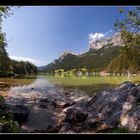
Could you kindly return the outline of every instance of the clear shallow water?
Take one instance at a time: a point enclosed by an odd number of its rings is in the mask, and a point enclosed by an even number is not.
[[[38,76],[36,80],[32,83],[28,85],[19,86],[11,87],[9,91],[10,92],[21,92],[28,93],[33,91],[33,90],[38,92],[42,91],[40,92],[45,93],[49,90],[55,87],[54,86],[54,85],[47,80],[46,78],[45,80],[43,76]]]
[[[11,86],[8,92],[9,95],[6,101],[10,104],[23,104],[27,106],[30,112],[28,119],[28,121],[22,124],[22,130],[26,132],[31,132],[36,129],[40,129],[45,128],[49,125],[54,125],[57,123],[59,114],[62,110],[51,108],[53,107],[48,105],[46,109],[42,109],[38,106],[40,106],[40,102],[36,101],[37,102],[34,102],[34,98],[38,98],[47,97],[49,100],[54,101],[54,99],[63,99],[67,93],[68,94],[73,98],[70,98],[79,101],[80,98],[87,97],[84,99],[88,100],[90,96],[92,96],[98,91],[102,89],[112,87],[117,85],[125,81],[132,81],[136,83],[140,83],[140,78],[139,76],[131,78],[125,77],[98,77],[100,76],[92,77],[82,77],[68,76],[64,77],[60,76],[56,76],[38,75],[36,79],[32,80],[31,81],[30,83],[23,85],[23,83],[20,87],[20,83],[19,81],[17,86]],[[82,103],[83,103],[83,99],[82,98]],[[89,97],[86,93],[88,93]]]
[[[131,81],[135,83],[140,83],[140,75],[134,76],[136,77],[119,76],[94,76],[90,77],[84,76],[79,77],[75,76],[65,76],[61,75],[63,76],[45,76],[47,80],[51,82],[55,85],[62,87],[66,89],[72,89],[70,90],[77,89],[78,89],[86,92],[92,95],[96,92],[104,89],[114,87],[126,81]]]
[[[21,85],[15,86],[11,86],[9,90],[8,89],[9,99],[13,100],[14,99],[19,100],[19,102],[22,102],[23,99],[28,99],[39,98],[43,97],[48,93],[52,93],[59,94],[62,92],[68,94],[73,91],[76,92],[83,91],[86,93],[87,93],[92,96],[95,93],[100,90],[116,86],[124,82],[125,81],[131,81],[136,83],[140,83],[140,76],[132,77],[111,76],[103,77],[99,76],[91,77],[81,76],[83,77],[71,76],[52,76],[42,75],[38,75],[36,79],[34,81],[32,80],[30,84],[28,84],[20,86]]]
[[[12,103],[18,104],[17,103],[21,104],[23,101],[24,100],[33,100],[35,98],[40,98],[44,97],[44,95],[50,91],[51,91],[55,90],[55,86],[46,79],[44,79],[44,76],[37,76],[36,80],[27,85],[28,84],[20,86],[19,85],[17,86],[11,86],[11,87],[8,91],[8,97],[7,102]]]

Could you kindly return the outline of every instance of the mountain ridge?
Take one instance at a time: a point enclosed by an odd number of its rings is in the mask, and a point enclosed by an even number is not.
[[[64,51],[64,53],[57,59],[45,66],[39,68],[40,71],[50,72],[54,71],[53,72],[58,69],[63,69],[66,71],[72,69],[86,68],[90,70],[92,69],[95,71],[101,71],[105,69],[112,59],[118,56],[119,54],[119,46],[123,46],[122,40],[121,39],[121,35],[118,33],[106,38],[99,39],[91,43],[89,48],[90,49],[86,52],[82,54],[75,54],[69,51]]]

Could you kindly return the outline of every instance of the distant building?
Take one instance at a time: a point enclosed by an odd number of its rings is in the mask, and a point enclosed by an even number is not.
[[[89,72],[86,72],[86,76],[89,76]]]
[[[78,76],[82,76],[83,72],[82,74],[82,71],[78,71],[77,74]]]
[[[107,71],[102,71],[98,74],[101,76],[109,76],[111,74],[106,72]]]

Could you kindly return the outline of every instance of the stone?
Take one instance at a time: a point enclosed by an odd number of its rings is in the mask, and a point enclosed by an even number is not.
[[[106,129],[110,129],[116,126],[120,123],[120,120],[123,120],[126,115],[127,114],[136,107],[139,96],[138,91],[136,87],[133,83],[129,82],[125,82],[117,87],[117,88],[105,90],[98,93],[87,103],[87,109],[89,113],[92,117],[92,120],[91,118],[87,118],[87,120],[88,124],[96,130],[96,132],[98,131],[102,131]]]
[[[85,121],[88,115],[88,113],[83,109],[79,107],[75,106],[70,106],[72,107],[65,108],[62,113],[63,114],[65,114],[64,121],[71,123],[74,122],[81,122]]]
[[[131,89],[132,87],[136,87],[135,84],[129,81],[125,81],[125,82],[119,85],[116,89],[118,90]]]
[[[43,102],[48,102],[48,99],[46,98],[42,98],[38,101]]]
[[[43,104],[43,103],[38,106],[43,109],[47,108],[47,104]]]
[[[18,121],[18,123],[21,123],[26,121],[28,117],[29,113],[29,109],[23,105],[15,105],[15,107],[14,105],[12,109],[13,115],[13,117],[15,121]]]
[[[122,127],[126,128],[129,132],[136,132],[140,133],[140,106],[139,105],[136,107],[121,119],[121,123]]]
[[[32,133],[58,133],[60,129],[60,128],[61,127],[57,126],[48,125],[47,127],[39,130],[36,130]]]
[[[2,133],[4,124],[0,123],[0,133]]]
[[[56,107],[63,108],[73,105],[75,103],[71,100],[61,100],[55,99],[52,104]]]
[[[65,133],[71,130],[71,127],[69,123],[65,122],[64,124],[64,121],[61,125],[61,129],[60,129],[59,133]]]

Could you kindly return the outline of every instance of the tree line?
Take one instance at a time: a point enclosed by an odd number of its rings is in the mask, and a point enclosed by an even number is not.
[[[124,14],[124,19],[120,20],[118,18],[114,24],[114,25],[116,32],[122,33],[121,34],[121,36],[124,46],[115,47],[111,47],[108,49],[104,50],[104,47],[99,50],[91,52],[91,51],[87,52],[87,53],[80,56],[76,56],[71,54],[66,56],[66,58],[61,62],[56,60],[55,63],[56,64],[52,63],[50,65],[46,66],[46,70],[44,71],[50,71],[58,69],[71,70],[71,69],[86,68],[90,71],[94,71],[98,72],[104,70],[105,70],[110,73],[120,74],[135,73],[140,73],[140,7],[136,7],[131,10],[127,11],[126,12],[123,8],[119,10],[120,14]],[[12,7],[8,6],[0,6],[0,76],[7,76],[7,75],[16,73],[17,74],[30,74],[37,73],[37,67],[31,63],[29,62],[22,62],[24,61],[19,62],[14,60],[12,60],[8,57],[8,53],[6,51],[7,44],[6,39],[5,33],[2,32],[2,22],[3,18],[6,18],[12,14],[13,13],[10,13]]]
[[[113,73],[127,74],[128,72],[131,74],[136,73],[140,73],[140,7],[137,7],[132,10],[126,11],[123,9],[119,9],[120,14],[123,14],[125,18],[122,20],[116,20],[116,23],[115,21],[114,26],[116,31],[121,33],[121,37],[124,45],[120,50],[120,55],[113,59],[108,66],[107,69],[108,72]]]
[[[0,6],[0,77],[10,76],[14,74],[20,74],[18,75],[25,74],[30,74],[28,75],[32,74],[37,73],[37,67],[33,64],[29,62],[25,62],[21,61],[20,62],[13,60],[10,59],[6,50],[6,48],[8,45],[6,39],[6,34],[2,32],[2,24],[3,18],[7,18],[9,16],[13,14],[14,13],[10,13],[12,8],[14,7],[8,6]]]

